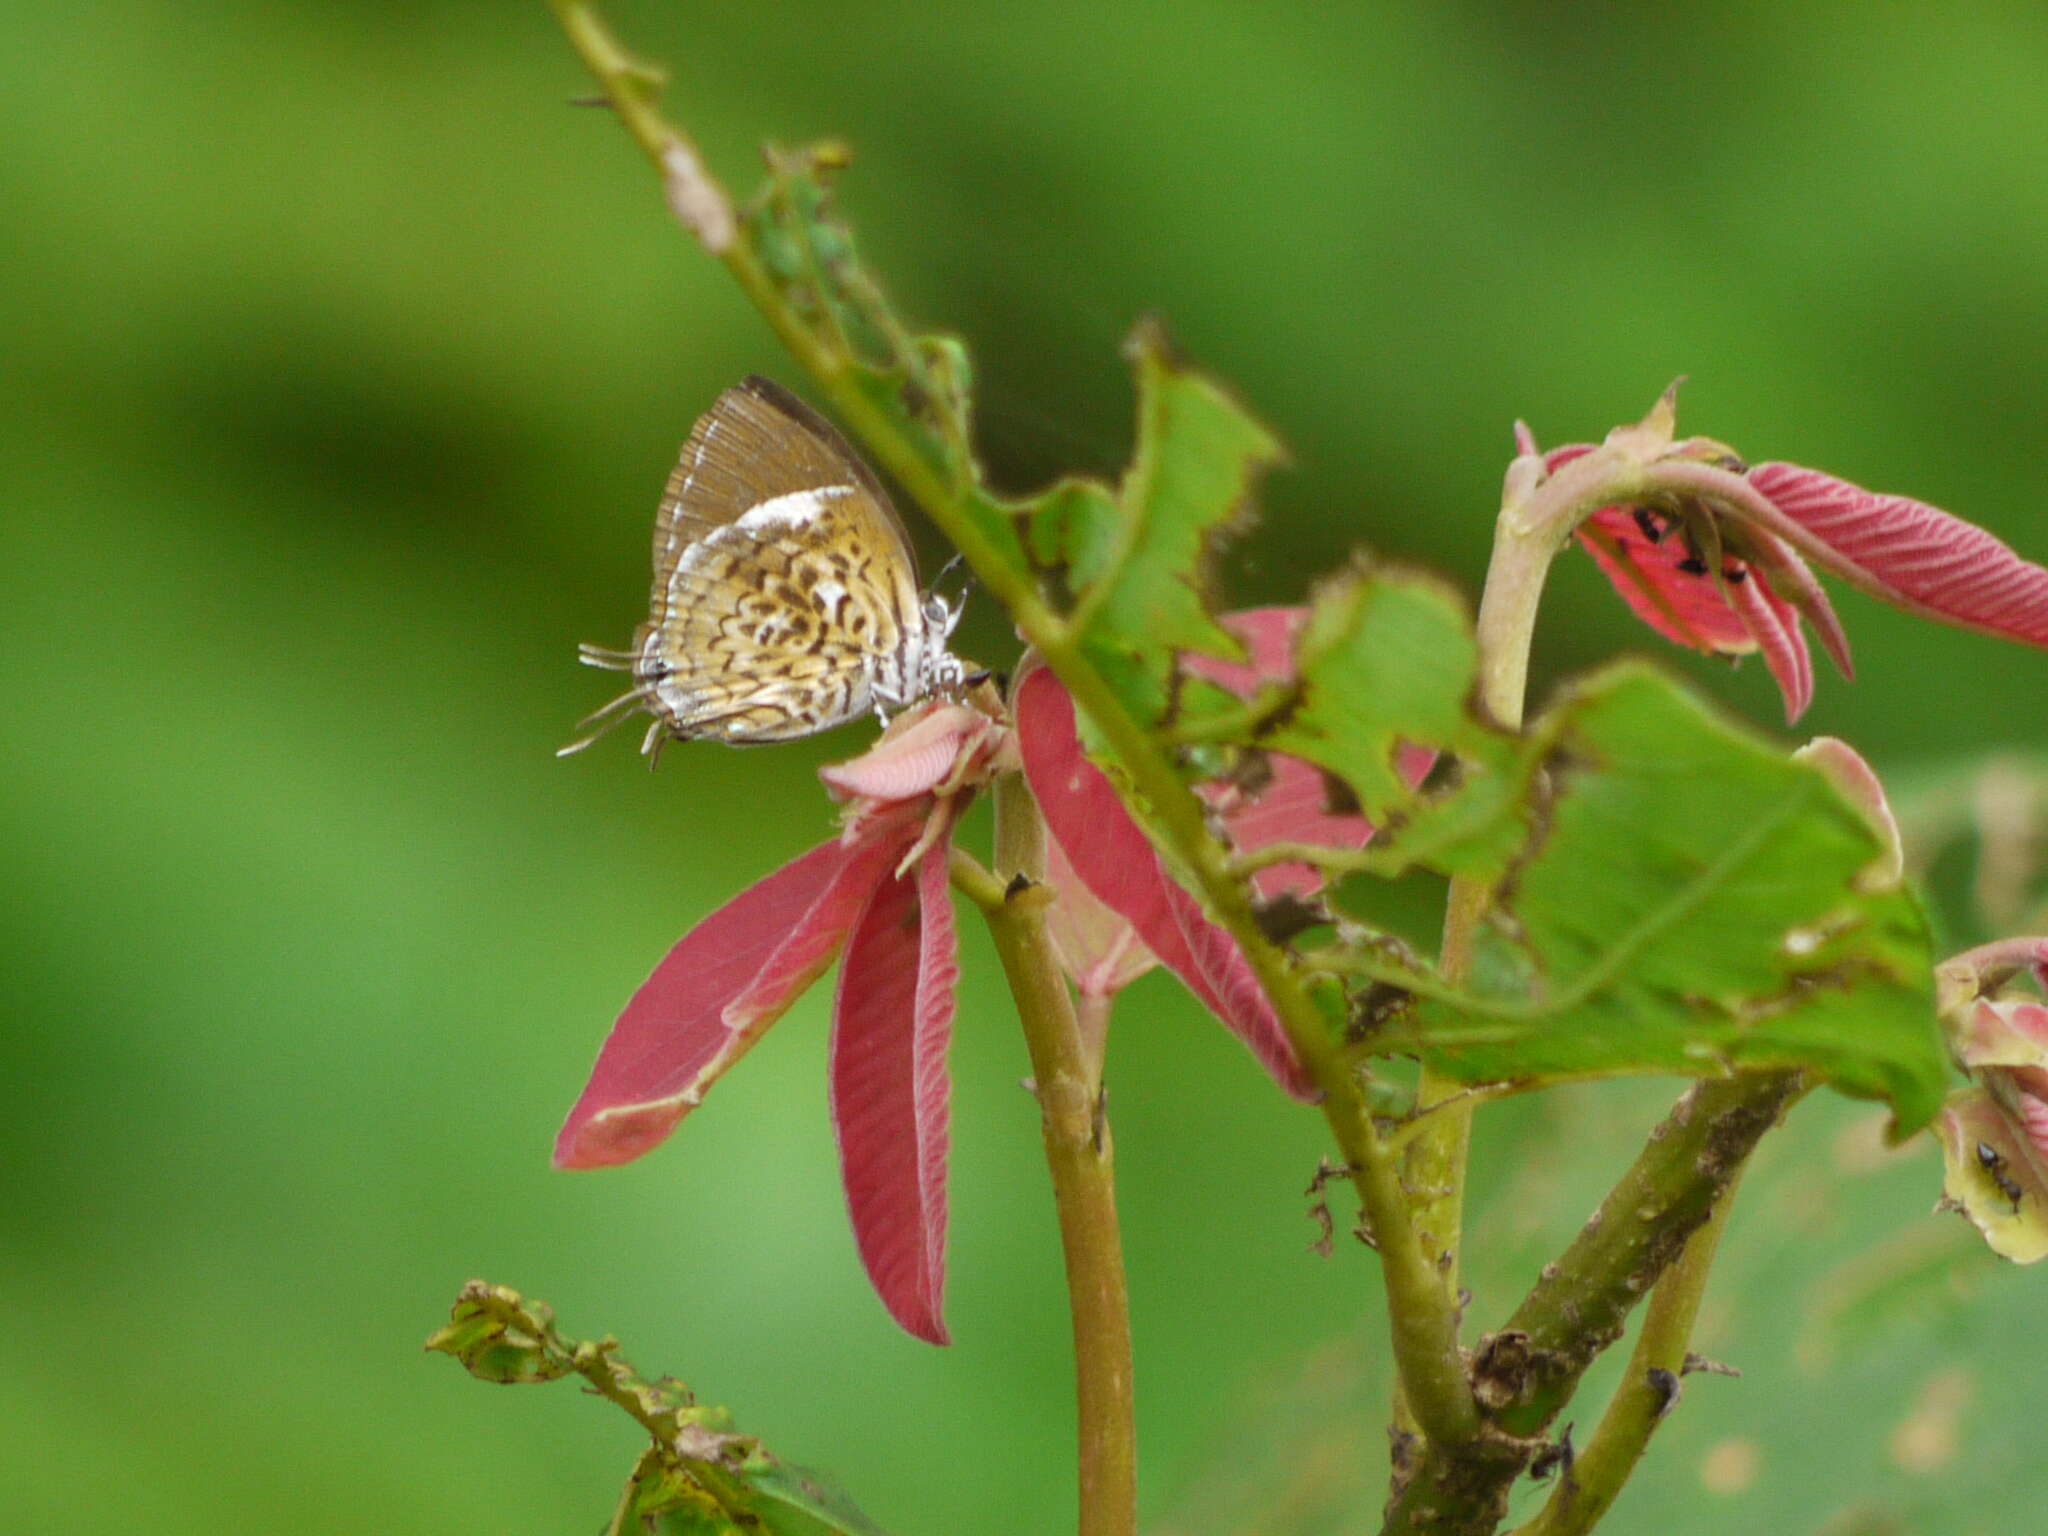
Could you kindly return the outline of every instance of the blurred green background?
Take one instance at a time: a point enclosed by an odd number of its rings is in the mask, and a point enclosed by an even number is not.
[[[1020,1049],[986,944],[970,932],[958,1046],[949,1351],[900,1336],[867,1290],[845,1228],[825,1111],[821,987],[657,1156],[600,1176],[550,1172],[549,1143],[617,1007],[668,944],[715,903],[828,830],[814,767],[858,749],[867,728],[777,750],[674,750],[651,776],[621,740],[562,764],[550,755],[606,686],[573,664],[577,641],[623,642],[641,615],[648,521],[677,444],[718,389],[755,370],[800,383],[721,273],[682,240],[617,124],[564,103],[590,88],[541,5],[185,6],[90,0],[0,18],[0,624],[0,840],[7,857],[0,1222],[0,1530],[549,1533],[600,1529],[634,1449],[631,1426],[566,1389],[494,1391],[418,1347],[469,1275],[517,1285],[721,1402],[783,1453],[835,1470],[887,1528],[905,1533],[1059,1531],[1071,1518],[1069,1367],[1055,1235]],[[2039,484],[2048,342],[2048,35],[2035,8],[1421,6],[799,4],[768,8],[617,4],[613,21],[673,77],[669,103],[738,187],[762,138],[845,137],[858,152],[844,201],[900,304],[975,348],[987,460],[1008,489],[1121,461],[1131,401],[1115,344],[1148,308],[1283,430],[1298,458],[1228,573],[1239,598],[1284,599],[1357,542],[1476,582],[1516,415],[1550,442],[1596,437],[1685,372],[1688,428],[1942,503],[2048,554]],[[1960,1222],[1929,1222],[1939,1169],[1926,1150],[1880,1156],[1868,1106],[1808,1104],[1745,1191],[1701,1337],[1748,1379],[1697,1378],[1613,1522],[1621,1531],[2016,1531],[2038,1504],[2041,1279],[1977,1257]],[[1375,1274],[1361,1251],[1316,1260],[1300,1194],[1324,1143],[1193,1004],[1157,975],[1133,993],[1112,1066],[1137,1335],[1146,1510],[1178,1531],[1364,1529],[1314,1512],[1384,1476]],[[1827,678],[1808,722],[1904,772],[2042,744],[2048,660],[1843,597],[1861,681]],[[1479,1156],[1475,1318],[1494,1319],[1581,1218],[1672,1085],[1581,1089],[1488,1114]],[[1561,568],[1539,643],[1541,679],[1653,640],[1575,557]],[[1663,653],[1735,709],[1780,728],[1769,678]],[[981,602],[965,648],[1005,663],[1004,627]]]

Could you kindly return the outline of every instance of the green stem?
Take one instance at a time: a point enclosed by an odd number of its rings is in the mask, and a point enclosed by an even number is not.
[[[1426,1443],[1403,1467],[1387,1516],[1386,1533],[1475,1536],[1494,1531],[1505,1512],[1508,1491],[1542,1443],[1539,1438],[1572,1394],[1592,1360],[1622,1334],[1630,1310],[1660,1282],[1733,1185],[1755,1145],[1809,1086],[1798,1072],[1766,1072],[1704,1081],[1689,1088],[1560,1259],[1545,1266],[1535,1287],[1503,1328],[1482,1341],[1471,1362],[1474,1388],[1488,1410],[1488,1434],[1466,1447]]]
[[[1480,705],[1502,729],[1518,732],[1524,717],[1527,673],[1537,616],[1549,566],[1570,531],[1573,485],[1567,482],[1567,507],[1553,506],[1555,481],[1540,480],[1540,460],[1517,458],[1507,480],[1476,626]],[[1464,1199],[1474,1103],[1463,1085],[1424,1062],[1418,1079],[1417,1111],[1430,1116],[1426,1129],[1409,1144],[1404,1161],[1404,1181],[1413,1198],[1419,1238],[1426,1253],[1455,1293],[1458,1286]],[[1491,883],[1460,875],[1451,881],[1437,971],[1444,984],[1458,987],[1468,975],[1479,930],[1492,901]],[[1395,1399],[1396,1436],[1406,1435],[1418,1427],[1404,1392]]]
[[[1739,1175],[1721,1195],[1709,1220],[1688,1241],[1682,1254],[1658,1283],[1645,1312],[1643,1326],[1627,1370],[1590,1443],[1559,1479],[1559,1486],[1538,1516],[1521,1528],[1517,1536],[1578,1536],[1592,1529],[1614,1503],[1661,1421],[1673,1406],[1689,1360],[1689,1344],[1715,1253],[1734,1202]]]
[[[1081,1536],[1132,1536],[1136,1529],[1136,1456],[1131,1333],[1114,1184],[1114,1151],[1098,1073],[1046,932],[1043,912],[1051,894],[1044,884],[1044,826],[1035,803],[1017,773],[996,781],[996,877],[1004,894],[985,913],[1018,1010],[1031,1060],[1064,1252],[1076,1366]]]

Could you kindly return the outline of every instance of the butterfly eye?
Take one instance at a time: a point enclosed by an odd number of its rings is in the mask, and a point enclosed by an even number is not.
[[[949,636],[959,620],[962,606],[951,603],[941,595],[933,593],[926,596],[923,606],[925,623],[942,638]]]

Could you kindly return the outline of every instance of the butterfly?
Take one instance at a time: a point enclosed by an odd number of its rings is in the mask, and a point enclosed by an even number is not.
[[[581,646],[585,664],[631,674],[633,688],[580,722],[588,732],[557,755],[576,753],[640,710],[653,717],[640,750],[653,756],[668,737],[748,744],[797,739],[973,682],[981,674],[946,649],[962,602],[919,592],[913,548],[879,481],[832,426],[795,396],[768,380],[752,376],[724,393],[696,423],[666,486],[654,529],[651,610],[627,651]]]

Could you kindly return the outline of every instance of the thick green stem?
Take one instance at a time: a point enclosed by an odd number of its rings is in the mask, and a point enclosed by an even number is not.
[[[1580,1536],[1593,1528],[1613,1504],[1660,1423],[1675,1404],[1688,1363],[1691,1336],[1718,1244],[1734,1203],[1739,1176],[1720,1196],[1708,1221],[1689,1239],[1681,1256],[1656,1284],[1630,1364],[1591,1441],[1559,1479],[1559,1486],[1538,1516],[1522,1528],[1517,1536]]]
[[[1620,1336],[1632,1308],[1659,1283],[1731,1188],[1756,1144],[1808,1086],[1797,1072],[1769,1072],[1705,1081],[1688,1090],[1562,1257],[1548,1266],[1506,1327],[1484,1339],[1472,1358],[1473,1387],[1488,1412],[1488,1432],[1467,1447],[1427,1442],[1404,1468],[1388,1510],[1385,1532],[1452,1536],[1485,1536],[1505,1515],[1508,1490],[1542,1445],[1541,1437],[1594,1359]]]
[[[1077,1386],[1081,1536],[1132,1536],[1136,1529],[1136,1459],[1131,1332],[1114,1185],[1114,1153],[1099,1077],[1045,929],[1044,828],[1036,806],[1019,776],[1010,773],[996,782],[996,880],[1002,883],[1000,899],[983,910],[1019,1012],[1030,1056],[1062,1241],[1071,1311]]]

